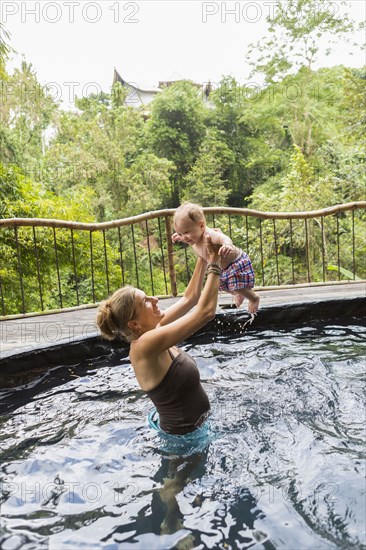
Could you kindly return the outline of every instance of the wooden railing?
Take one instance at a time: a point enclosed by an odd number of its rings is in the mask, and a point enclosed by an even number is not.
[[[195,260],[191,250],[179,245],[173,245],[171,239],[173,209],[150,212],[129,218],[101,223],[82,223],[62,220],[18,218],[0,220],[0,313],[2,317],[94,305],[122,285],[132,284],[151,294],[162,296],[174,296],[183,291],[192,271]],[[246,209],[223,207],[204,208],[208,225],[220,228],[231,237],[235,244],[249,253],[256,272],[256,285],[261,287],[332,282],[344,280],[357,280],[366,278],[365,212],[366,201],[333,206],[321,210],[306,212],[262,212]]]

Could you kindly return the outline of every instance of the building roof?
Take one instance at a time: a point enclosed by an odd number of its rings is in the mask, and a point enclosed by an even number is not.
[[[139,87],[136,83],[131,83],[124,80],[116,69],[114,67],[114,71],[113,84],[117,83],[115,82],[120,82],[123,86],[127,86],[141,92],[150,93],[158,93],[162,90],[159,88],[143,88]]]
[[[116,68],[114,68],[114,72],[113,83],[120,82],[124,86],[136,92],[136,97],[138,97],[141,104],[149,103],[153,99],[153,95],[161,92],[165,88],[170,86],[175,83],[180,81],[185,80],[176,74],[178,78],[174,80],[160,81],[157,88],[143,88],[132,82],[128,82],[122,78]],[[201,89],[206,102],[209,102],[209,96],[213,89],[213,87],[210,81],[204,84],[200,84],[190,81],[197,89]],[[142,94],[147,94],[147,96],[141,95]]]

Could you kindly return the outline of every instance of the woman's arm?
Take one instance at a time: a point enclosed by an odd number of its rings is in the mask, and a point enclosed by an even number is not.
[[[174,304],[165,310],[165,314],[160,324],[162,326],[169,324],[184,315],[197,304],[201,294],[204,276],[206,269],[207,262],[200,257],[198,257],[194,272],[186,289],[182,298]]]
[[[145,358],[149,356],[152,360],[163,351],[175,345],[188,337],[202,327],[215,316],[220,278],[218,273],[212,272],[208,272],[206,283],[200,297],[196,308],[192,311],[170,323],[168,325],[158,326],[154,329],[143,334],[135,345],[135,353]],[[217,251],[208,255],[210,262],[218,264],[219,258]]]

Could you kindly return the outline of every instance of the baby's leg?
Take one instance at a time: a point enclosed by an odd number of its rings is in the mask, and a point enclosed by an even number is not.
[[[256,313],[258,309],[260,299],[258,295],[250,288],[245,288],[241,289],[238,289],[233,292],[234,296],[234,300],[236,307],[240,307],[245,298],[249,299],[248,300],[248,309],[249,313]]]

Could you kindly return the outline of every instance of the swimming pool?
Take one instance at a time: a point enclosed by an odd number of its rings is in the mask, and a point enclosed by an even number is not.
[[[1,420],[1,531],[4,549],[26,548],[75,549],[231,548],[296,549],[361,548],[365,546],[364,418],[366,331],[360,319],[347,324],[311,323],[284,329],[253,330],[244,334],[220,335],[205,334],[194,337],[182,347],[195,357],[212,406],[212,413],[206,433],[200,439],[191,438],[182,444],[180,439],[165,437],[147,426],[146,417],[152,404],[138,387],[124,350],[113,349],[109,354],[73,365],[57,367],[31,375],[15,388],[4,389],[1,394],[4,405]]]

